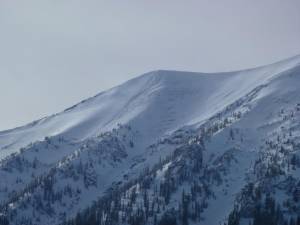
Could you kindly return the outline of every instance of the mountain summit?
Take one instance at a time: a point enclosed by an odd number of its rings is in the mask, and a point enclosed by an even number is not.
[[[0,224],[27,225],[58,225],[105,224],[109,225],[192,224],[216,225],[225,223],[229,225],[247,224],[268,225],[265,221],[272,221],[276,224],[284,224],[287,220],[296,219],[300,212],[300,55],[274,64],[248,70],[213,74],[160,70],[147,73],[118,86],[79,103],[57,114],[36,121],[22,127],[0,132]],[[268,204],[277,205],[276,214],[268,208]]]
[[[259,68],[242,71],[210,74],[160,70],[147,73],[131,80],[121,85],[101,93],[78,104],[60,113],[41,119],[22,127],[6,131],[0,132],[0,158],[8,155],[33,142],[41,140],[48,136],[62,135],[71,139],[83,140],[116,127],[118,123],[125,124],[130,123],[153,135],[153,141],[162,135],[175,130],[185,125],[202,122],[208,119],[216,113],[237,100],[258,86],[266,84],[279,76],[284,74],[300,65],[300,55],[287,60]]]

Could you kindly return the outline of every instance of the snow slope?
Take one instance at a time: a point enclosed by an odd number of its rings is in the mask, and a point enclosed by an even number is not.
[[[286,71],[300,64],[300,57],[298,56],[278,63],[250,70],[226,73],[210,74],[172,71],[158,71],[150,72],[84,101],[60,113],[39,120],[22,127],[10,130],[0,132],[0,159],[35,141],[42,140],[47,136],[61,135],[70,140],[84,140],[105,131],[111,130],[119,123],[125,124],[130,123],[138,130],[142,131],[144,138],[141,142],[144,146],[152,142],[158,138],[185,125],[203,122],[216,113],[243,96],[254,88],[265,84]]]
[[[118,201],[125,202],[119,213],[134,213],[135,209],[144,210],[145,188],[142,184],[148,183],[147,192],[154,206],[160,208],[158,215],[159,220],[167,210],[179,210],[183,203],[182,194],[184,190],[189,199],[193,196],[190,207],[201,209],[197,219],[204,225],[224,224],[246,185],[250,182],[262,187],[266,182],[270,188],[269,174],[275,165],[286,173],[275,181],[281,181],[289,175],[300,181],[298,170],[290,172],[289,160],[292,154],[297,154],[300,141],[300,55],[274,64],[248,70],[224,73],[211,74],[171,71],[158,71],[150,72],[84,101],[62,112],[34,122],[25,126],[6,131],[0,132],[0,212],[0,223],[2,209],[8,209],[7,214],[13,224],[30,224],[29,220],[35,224],[42,220],[44,225],[59,224],[64,220],[73,218],[100,197],[104,196],[117,185],[121,186],[119,196],[124,196]],[[133,190],[137,192],[136,202],[131,196]],[[173,181],[172,194],[169,186]],[[147,224],[153,223],[151,216]],[[103,215],[109,215],[104,208]],[[188,190],[199,190],[192,193]],[[170,195],[166,201],[166,193]]]

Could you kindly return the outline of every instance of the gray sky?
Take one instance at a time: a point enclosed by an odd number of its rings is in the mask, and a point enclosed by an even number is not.
[[[183,70],[204,72],[227,71],[247,68],[270,63],[300,53],[300,0],[163,0],[117,0],[0,0],[0,130],[11,128],[59,111],[99,92],[150,70],[163,69]]]

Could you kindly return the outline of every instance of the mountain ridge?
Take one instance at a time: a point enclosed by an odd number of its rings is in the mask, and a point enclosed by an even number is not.
[[[300,208],[293,199],[293,193],[300,189],[300,87],[300,56],[285,61],[256,69],[216,75],[167,71],[151,72],[129,81],[65,111],[25,128],[23,134],[9,133],[6,137],[0,133],[0,147],[7,143],[16,145],[1,149],[0,172],[0,221],[2,225],[1,215],[13,225],[46,225],[55,224],[80,225],[84,224],[131,225],[169,224],[163,222],[166,218],[187,223],[210,225],[218,224],[239,225],[249,224],[262,218],[265,212],[261,211],[262,216],[255,218],[255,206],[262,203],[265,199],[276,202],[280,208],[281,221],[277,223],[282,225],[285,219],[299,215]],[[287,188],[278,188],[284,184]],[[259,225],[270,225],[256,222]]]
[[[265,82],[276,74],[281,73],[300,63],[300,57],[297,56],[272,64],[248,70],[222,73],[212,73],[208,74],[204,73],[189,72],[162,70],[153,71],[132,79],[107,91],[102,92],[93,97],[87,99],[59,113],[41,119],[20,127],[0,132],[0,148],[11,149],[6,155],[16,151],[21,147],[34,141],[41,140],[46,136],[51,136],[60,134],[82,122],[76,121],[80,116],[80,108],[85,106],[87,115],[81,115],[88,119],[88,110],[92,114],[93,108],[97,107],[97,104],[102,104],[101,101],[108,101],[102,107],[114,108],[112,111],[118,117],[115,113],[123,109],[125,106],[124,102],[129,103],[130,99],[134,99],[134,96],[141,96],[142,92],[154,87],[153,91],[160,87],[163,88],[176,89],[181,83],[186,85],[183,89],[189,90],[190,86],[198,86],[204,89],[209,85],[213,85],[215,79],[223,84],[216,84],[215,89],[217,93],[214,95],[229,95],[226,89],[222,92],[218,93],[219,88],[217,86],[225,85],[229,91],[232,82],[238,83],[237,88],[239,85],[246,84],[242,89],[245,89],[244,94],[248,92],[253,88]],[[22,137],[17,136],[14,139],[14,134],[19,132],[31,137],[26,142],[22,142]],[[109,121],[113,121],[114,117],[102,119],[102,127],[109,126]],[[38,131],[43,133],[41,136],[34,133],[33,129],[40,126],[43,129]],[[100,109],[99,113],[103,115],[113,114],[105,109]],[[66,117],[73,112],[77,112],[76,118],[59,118]],[[108,99],[114,99],[116,95],[120,102],[110,103]],[[210,98],[214,98],[213,90],[208,93],[204,93]],[[114,105],[119,104],[123,102],[123,107],[115,108]],[[92,123],[98,120],[98,116],[94,117]],[[122,94],[124,96],[128,95],[127,99],[121,98]],[[90,130],[95,136],[96,128],[95,126],[94,131]],[[200,84],[206,82],[210,83],[206,85]],[[8,142],[3,140],[9,140],[10,137],[12,140]],[[225,79],[230,79],[226,84]],[[246,78],[250,80],[245,82]],[[87,136],[92,135],[87,133]],[[106,104],[113,104],[109,106]],[[202,90],[196,90],[199,92]],[[193,122],[197,122],[195,119]],[[123,123],[123,121],[118,122]]]
[[[223,75],[228,74],[228,75],[247,71],[251,71],[255,70],[260,69],[278,64],[281,64],[290,61],[297,60],[299,65],[300,63],[300,54],[276,62],[261,66],[255,67],[256,68],[251,68],[233,71],[223,72],[198,72],[179,70],[159,69],[148,72],[141,75],[137,77],[131,79],[123,83],[109,89],[101,92],[93,96],[83,100],[67,108],[60,112],[52,114],[53,115],[43,117],[41,118],[20,126],[13,128],[2,130],[1,129],[0,134],[15,130],[16,129],[22,128],[26,126],[32,125],[42,120],[62,113],[70,110],[79,105],[95,98],[109,91],[119,87],[127,83],[127,82],[131,82],[137,79],[139,79],[145,76],[165,76],[167,72],[168,73],[178,73],[194,75]]]

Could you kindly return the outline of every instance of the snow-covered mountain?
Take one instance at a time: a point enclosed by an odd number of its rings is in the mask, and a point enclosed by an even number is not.
[[[197,224],[216,225],[226,223],[231,224],[283,224],[287,220],[296,220],[300,210],[300,55],[274,64],[244,71],[210,74],[160,70],[148,73],[86,100],[57,114],[36,121],[22,127],[0,132],[0,224],[77,224],[185,224]]]

